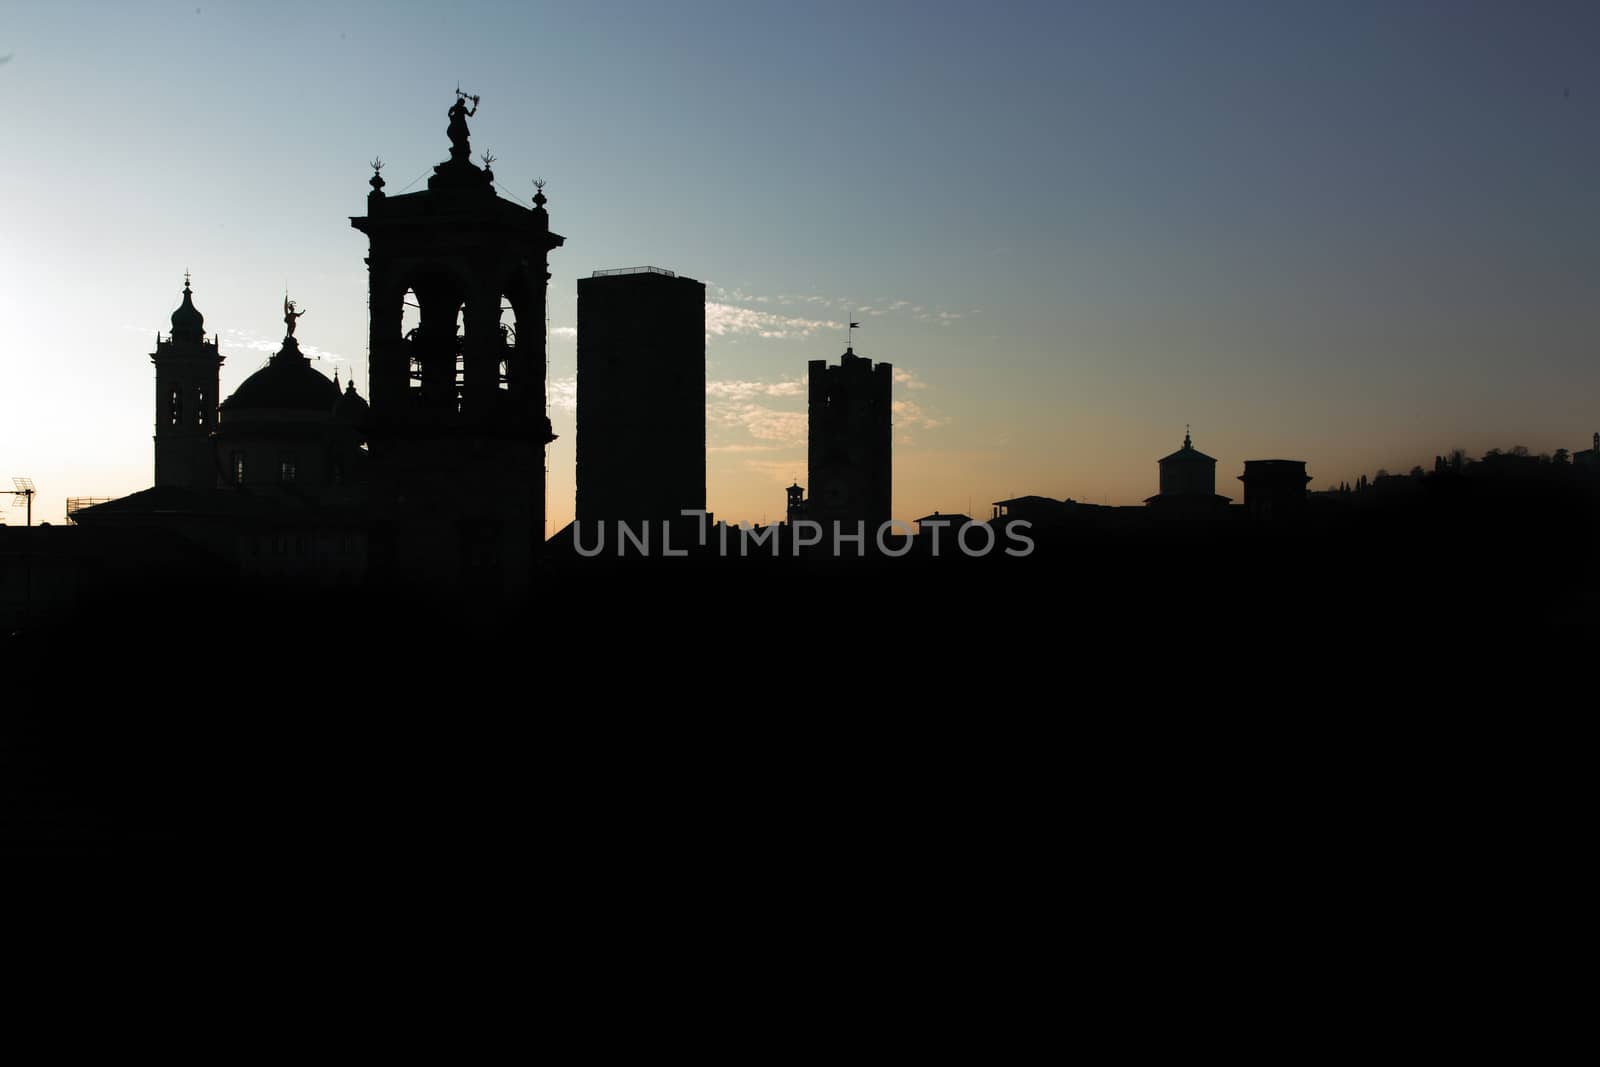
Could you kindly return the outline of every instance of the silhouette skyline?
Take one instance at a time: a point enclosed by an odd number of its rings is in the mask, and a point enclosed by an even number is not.
[[[1240,230],[1205,209],[1240,202],[1143,199],[1129,215],[1096,203],[1086,214],[1108,226],[1065,248],[1046,209],[1073,203],[1069,175],[1048,196],[1015,160],[976,192],[971,173],[937,175],[938,152],[754,182],[738,154],[656,168],[600,166],[587,153],[612,134],[594,78],[570,80],[596,94],[582,103],[460,85],[448,110],[402,91],[317,112],[326,129],[292,116],[293,91],[274,99],[277,127],[199,102],[161,159],[206,159],[207,134],[258,137],[280,164],[211,181],[119,158],[124,173],[159,174],[169,198],[78,197],[88,228],[46,236],[56,190],[16,199],[21,249],[52,284],[79,267],[73,288],[13,290],[26,312],[5,317],[12,413],[5,459],[36,480],[99,469],[85,455],[129,457],[139,491],[74,483],[78,524],[0,530],[0,638],[26,676],[0,736],[0,840],[25,852],[117,852],[169,846],[255,857],[282,842],[300,855],[444,843],[465,855],[516,855],[552,827],[610,848],[585,816],[613,811],[634,823],[694,778],[657,736],[667,731],[703,758],[767,777],[770,748],[872,765],[918,762],[962,794],[1002,795],[1030,758],[1074,762],[1105,751],[1078,724],[1120,719],[1142,733],[1139,752],[1166,723],[1150,721],[1135,699],[1233,742],[1233,706],[1272,721],[1261,753],[1300,773],[1300,736],[1331,760],[1321,735],[1376,689],[1392,689],[1397,665],[1431,675],[1449,669],[1479,689],[1474,649],[1483,635],[1525,626],[1559,662],[1600,619],[1600,574],[1585,549],[1600,528],[1600,454],[1577,292],[1544,290],[1551,303],[1516,304],[1549,282],[1571,248],[1418,249],[1416,231],[1376,224],[1364,244],[1339,250],[1334,233],[1376,185],[1349,190],[1306,158],[1291,161],[1329,182]],[[590,551],[548,502],[571,506],[571,485],[552,474],[551,455],[574,455],[559,344],[573,280],[674,284],[669,317],[678,328],[650,376],[598,383],[621,413],[584,447],[622,443],[648,465],[652,436],[670,439],[671,495],[703,493],[723,521],[622,531]],[[1508,336],[1538,343],[1538,359],[1480,364],[1494,405],[1454,407],[1498,445],[1477,449],[1416,401],[1446,405],[1482,361]],[[743,264],[753,287],[662,274],[591,275],[622,262]],[[1065,727],[1049,739],[1013,733],[992,760],[981,724],[998,701]],[[1476,306],[1451,274],[1449,301],[1430,303],[1420,265],[1471,274],[1511,303]],[[1345,476],[1328,443],[1378,439],[1394,470]],[[629,126],[622,140],[647,152],[693,145],[693,125]],[[350,152],[346,134],[387,143],[387,119],[430,132],[410,183],[414,141]],[[805,265],[852,300],[759,286]],[[1550,229],[1566,194],[1541,199],[1520,232],[1576,240]],[[913,300],[853,300],[869,284],[901,281],[937,295]],[[210,261],[160,282],[151,263],[197,245]],[[988,143],[960,109],[942,117],[963,150]],[[1449,327],[1409,364],[1395,356],[1420,325]],[[20,140],[34,168],[40,133],[61,115],[30,112]],[[233,325],[277,309],[284,333],[274,342]],[[717,810],[765,820],[749,796],[720,790]],[[958,758],[923,760],[921,733],[944,733]],[[1169,240],[1118,228],[1146,215],[1173,229]],[[1356,736],[1331,751],[1383,748],[1396,732]],[[1194,175],[1156,159],[1164,192]],[[167,317],[152,353],[137,316]],[[1383,437],[1396,412],[1410,410],[1412,436]],[[586,775],[590,752],[632,780]],[[917,515],[915,535],[867,522]],[[1097,348],[1083,339],[1105,329],[1131,347]],[[1545,437],[1505,429],[1522,409]],[[337,209],[325,211],[323,183],[337,173]],[[1030,257],[1002,244],[1039,233]],[[735,524],[758,510],[777,519],[758,528]],[[981,81],[944,100],[985,99]],[[1315,670],[1320,655],[1337,671],[1332,687]],[[939,77],[907,79],[939,98]]]
[[[184,9],[147,20],[105,11],[88,34],[63,12],[20,11],[1,78],[59,89],[47,105],[20,110],[7,198],[34,206],[12,228],[3,326],[9,393],[30,399],[0,425],[0,456],[40,486],[35,516],[57,520],[68,496],[122,496],[148,483],[119,443],[148,434],[146,343],[169,309],[174,277],[192,269],[226,356],[219,389],[229,394],[277,348],[276,300],[286,284],[317,319],[307,354],[366,388],[363,277],[350,267],[359,235],[337,232],[353,183],[382,152],[392,193],[436,163],[446,121],[431,85],[393,86],[379,73],[400,59],[482,95],[472,126],[474,154],[494,154],[497,189],[528,202],[542,176],[580,243],[551,268],[552,532],[572,511],[575,279],[604,266],[662,261],[708,282],[708,502],[730,520],[780,518],[783,487],[805,473],[803,361],[836,357],[854,318],[858,351],[896,367],[894,515],[904,520],[1028,494],[1133,505],[1158,489],[1150,463],[1191,422],[1222,469],[1219,491],[1239,502],[1242,463],[1265,455],[1304,458],[1316,490],[1454,450],[1580,448],[1594,428],[1586,400],[1600,385],[1587,354],[1595,222],[1585,199],[1597,171],[1593,92],[1576,60],[1595,33],[1592,10],[1557,6],[1536,19],[1487,10],[1264,13],[1224,3],[1196,13],[1097,14],[1024,8],[981,22],[955,6],[820,15],[773,41],[774,12],[641,14],[635,25],[597,27],[558,11],[532,16],[489,6],[424,43],[404,26],[356,26],[334,11],[282,58],[262,13]],[[216,90],[178,95],[151,81],[140,58],[180,49]],[[518,31],[564,44],[524,74],[499,43]],[[821,39],[857,72],[848,86],[811,64]],[[200,168],[184,175],[151,162],[155,146]],[[596,68],[616,73],[606,91],[574,92]],[[296,71],[297,79],[236,77],[255,68]],[[1556,70],[1570,97],[1539,87]]]

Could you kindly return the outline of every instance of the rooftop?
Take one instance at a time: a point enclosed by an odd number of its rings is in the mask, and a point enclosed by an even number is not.
[[[647,273],[659,274],[668,277],[677,277],[676,272],[653,266],[641,266],[637,267],[593,271],[591,276],[596,278]]]

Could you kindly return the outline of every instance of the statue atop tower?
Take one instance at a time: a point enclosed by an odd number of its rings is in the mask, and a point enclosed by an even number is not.
[[[470,161],[469,131],[465,118],[474,116],[480,99],[477,95],[464,94],[458,87],[456,91],[457,98],[448,111],[449,125],[447,131],[451,144],[451,161]],[[469,98],[472,102],[472,108],[467,108],[465,102]]]
[[[288,298],[285,293],[284,306],[284,319],[286,326],[286,340],[294,337],[297,320],[306,312],[298,310],[296,302]]]
[[[470,133],[466,119],[475,115],[480,100],[478,96],[464,93],[457,87],[455,101],[446,113],[449,119],[447,134],[451,143],[449,160],[434,166],[434,176],[428,180],[431,189],[453,188],[474,190],[480,193],[491,190],[493,178],[492,173],[473,164],[471,160]],[[374,191],[380,190],[382,185],[374,184]]]

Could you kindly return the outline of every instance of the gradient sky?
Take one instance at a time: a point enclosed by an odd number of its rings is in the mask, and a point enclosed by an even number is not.
[[[26,474],[40,487],[34,517],[59,522],[66,496],[119,496],[151,485],[155,379],[148,357],[192,269],[196,303],[222,340],[224,396],[277,347],[284,285],[307,312],[296,334],[366,393],[365,239],[347,221],[364,212],[370,158],[382,156],[391,195],[447,157],[446,112],[457,84],[483,101],[471,124],[473,152],[493,151],[500,194],[529,200],[534,176],[547,179],[552,227],[568,240],[551,258],[552,531],[572,515],[575,280],[595,270],[653,263],[708,282],[708,504],[722,519],[777,519],[790,478],[805,480],[805,361],[839,356],[853,308],[858,352],[898,368],[894,513],[903,519],[1029,493],[1127,505],[1157,491],[1157,463],[1193,423],[1196,446],[1218,459],[1218,490],[1235,497],[1245,458],[1304,458],[1315,489],[1464,447],[1584,448],[1599,425],[1600,4],[1306,3],[403,4],[0,3],[0,92],[6,118],[0,206],[0,480]]]

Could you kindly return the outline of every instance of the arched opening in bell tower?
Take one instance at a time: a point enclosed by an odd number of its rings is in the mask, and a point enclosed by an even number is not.
[[[406,343],[406,364],[408,385],[412,395],[420,395],[421,383],[421,365],[419,357],[419,351],[412,343],[415,339],[421,323],[420,305],[414,289],[407,288],[402,299],[401,322],[400,326],[401,336]]]
[[[518,342],[518,318],[515,306],[503,292],[500,296],[500,317],[499,322],[500,344],[498,355],[496,383],[499,391],[504,392],[509,391],[511,367],[515,360]]]
[[[536,280],[524,261],[507,273],[500,286],[500,304],[502,323],[511,323],[511,344],[502,354],[499,383],[512,410],[522,415],[543,415],[545,337],[543,277]]]
[[[462,380],[462,341],[459,322],[463,303],[461,288],[447,272],[431,270],[409,279],[400,302],[400,325],[407,390],[412,406],[440,413],[458,411]]]

